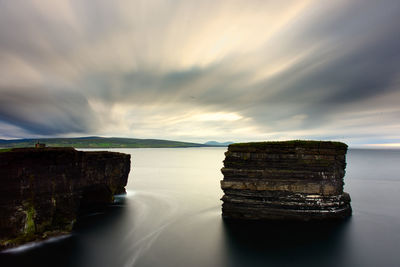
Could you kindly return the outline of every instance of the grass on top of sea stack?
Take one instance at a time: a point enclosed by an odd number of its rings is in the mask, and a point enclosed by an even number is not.
[[[249,148],[266,149],[271,148],[282,147],[286,147],[291,148],[298,147],[314,149],[324,149],[347,150],[348,147],[347,144],[341,142],[327,141],[305,140],[291,140],[287,141],[274,141],[256,142],[240,143],[236,143],[229,145],[229,149],[238,149],[246,147]]]

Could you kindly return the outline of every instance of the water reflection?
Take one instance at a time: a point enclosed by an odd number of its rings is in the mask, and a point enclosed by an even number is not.
[[[346,248],[345,242],[348,227],[351,223],[351,219],[333,223],[302,223],[294,222],[290,223],[276,222],[247,222],[224,220],[224,233],[226,250],[228,262],[227,266],[265,266],[270,264],[274,266],[338,266],[337,260]]]

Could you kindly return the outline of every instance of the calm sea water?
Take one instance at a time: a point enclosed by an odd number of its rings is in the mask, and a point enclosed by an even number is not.
[[[91,214],[81,219],[72,235],[0,254],[0,266],[72,266],[76,267],[143,266],[213,266],[217,267],[246,266],[400,266],[400,150],[349,150],[347,158],[347,169],[345,191],[349,192],[352,198],[353,215],[350,220],[336,225],[324,224],[294,224],[248,223],[236,224],[226,223],[221,219],[220,210],[222,193],[219,182],[222,178],[220,171],[226,148],[186,148],[182,149],[110,149],[132,154],[132,167],[127,188],[129,194],[119,199],[119,204],[100,213]]]

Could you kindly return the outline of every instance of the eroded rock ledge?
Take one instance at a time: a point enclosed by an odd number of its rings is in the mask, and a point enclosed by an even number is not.
[[[51,236],[67,233],[71,230],[79,212],[85,209],[112,203],[114,194],[124,193],[130,169],[130,155],[116,152],[86,152],[78,151],[72,148],[22,148],[0,153],[0,249],[14,246],[38,239],[44,239]]]
[[[311,220],[342,219],[351,215],[350,196],[343,191],[343,178],[345,174],[347,145],[339,142],[307,141],[298,141],[243,143],[229,145],[222,171],[224,177],[220,184],[224,192],[222,210],[222,217],[232,219],[267,220],[296,220],[307,221]]]

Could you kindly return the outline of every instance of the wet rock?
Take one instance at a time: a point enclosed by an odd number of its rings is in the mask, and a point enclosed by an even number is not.
[[[0,249],[14,246],[35,240],[70,232],[79,212],[85,209],[112,203],[114,194],[124,193],[130,169],[130,155],[113,152],[87,152],[77,151],[72,148],[22,148],[0,153]]]
[[[229,219],[268,220],[302,220],[300,221],[342,219],[351,215],[350,196],[343,191],[343,179],[345,174],[347,145],[339,142],[307,141],[298,141],[243,143],[229,145],[228,150],[225,154],[224,166],[221,170],[224,176],[220,186],[224,192],[222,210],[223,217]]]

